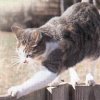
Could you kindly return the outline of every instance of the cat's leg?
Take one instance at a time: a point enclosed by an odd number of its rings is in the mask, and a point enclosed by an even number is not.
[[[85,84],[88,86],[94,86],[95,85],[94,74],[96,66],[96,61],[91,61],[93,62],[88,65],[90,66],[87,66],[87,70],[88,72],[86,76]]]
[[[15,97],[19,98],[30,93],[43,88],[47,86],[48,84],[49,83],[53,81],[57,76],[57,73],[54,73],[45,68],[35,74],[32,78],[28,80],[24,83],[18,86],[13,87],[8,90],[8,94],[12,96],[17,96]]]
[[[79,81],[80,80],[78,75],[75,69],[72,67],[73,68],[69,68],[70,81],[70,83],[73,87],[75,90],[75,85],[77,85]]]
[[[54,79],[56,80],[54,80],[49,84],[48,85],[48,86],[53,87],[58,86],[61,82],[60,76],[58,76]]]

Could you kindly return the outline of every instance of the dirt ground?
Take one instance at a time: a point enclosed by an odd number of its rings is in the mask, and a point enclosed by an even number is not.
[[[17,57],[17,55],[15,51],[16,51],[16,38],[14,34],[5,32],[0,32],[0,94],[5,94],[8,88],[14,85],[15,85],[19,84],[23,82],[29,78],[39,70],[38,68],[30,66],[24,65],[19,65],[16,63]],[[78,73],[82,83],[85,81],[85,76],[87,72],[87,69],[89,69],[89,66],[95,66],[94,73],[95,79],[98,84],[100,81],[100,60],[97,60],[95,64],[93,65],[91,64],[89,60],[86,60],[81,63],[77,65],[76,69]],[[65,81],[69,82],[69,75],[67,70],[62,76]]]

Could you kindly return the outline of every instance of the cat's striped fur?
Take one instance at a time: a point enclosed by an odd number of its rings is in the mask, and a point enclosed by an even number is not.
[[[67,69],[75,65],[81,61],[86,58],[91,58],[95,59],[100,56],[100,16],[97,10],[92,4],[84,3],[77,3],[68,8],[61,16],[57,17],[55,17],[50,20],[44,25],[38,28],[29,30],[27,29],[23,29],[19,27],[15,26],[12,27],[12,29],[16,34],[17,38],[19,42],[18,51],[20,47],[20,46],[24,46],[23,52],[25,56],[25,62],[29,62],[29,58],[34,60],[34,59],[40,62],[40,67],[44,68],[43,69],[43,70],[39,72],[29,80],[26,82],[22,84],[17,87],[12,87],[14,88],[9,89],[9,94],[13,96],[17,95],[18,98],[31,92],[47,86],[47,84],[54,80],[57,76],[61,72],[65,69]]]

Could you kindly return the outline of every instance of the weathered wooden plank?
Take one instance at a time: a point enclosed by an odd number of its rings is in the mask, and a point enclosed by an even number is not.
[[[100,85],[90,86],[85,86],[79,85],[81,86],[76,86],[75,90],[73,89],[71,85],[67,84],[64,84],[60,85],[56,87],[50,87],[46,90],[47,89],[42,89],[29,95],[23,97],[17,100],[99,100],[100,100]],[[5,96],[0,96],[0,100],[16,100],[15,98],[11,98],[10,96],[4,95]]]
[[[0,96],[0,100],[45,100],[46,90],[47,89],[40,89],[42,90],[37,91],[26,96],[22,97],[19,99],[13,98],[9,96],[6,95]]]
[[[90,86],[76,86],[75,93],[75,100],[97,100],[95,98],[94,91],[94,87]]]
[[[56,88],[54,87],[48,87],[46,93],[46,100],[52,100],[52,92],[53,88]]]
[[[100,100],[100,85],[95,85],[94,88],[94,92],[95,100]]]
[[[15,98],[13,98],[7,95],[1,95],[0,98],[0,100],[15,100]]]
[[[71,94],[72,92],[72,87],[68,84],[62,84],[64,85],[60,85],[54,88],[50,88],[47,90],[49,90],[47,94],[47,100],[72,100],[69,96],[73,95]]]

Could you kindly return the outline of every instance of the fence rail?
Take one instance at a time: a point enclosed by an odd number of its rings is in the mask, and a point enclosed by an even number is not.
[[[38,91],[26,96],[19,99],[18,100],[100,100],[100,85],[90,86],[85,86],[79,85],[81,86],[76,86],[75,90],[73,89],[71,85],[67,84],[62,84],[64,85],[60,85],[57,87],[53,87],[55,88],[50,87],[47,89],[42,89]],[[16,98],[11,98],[10,96],[4,95],[5,96],[0,96],[0,100],[17,100]]]

